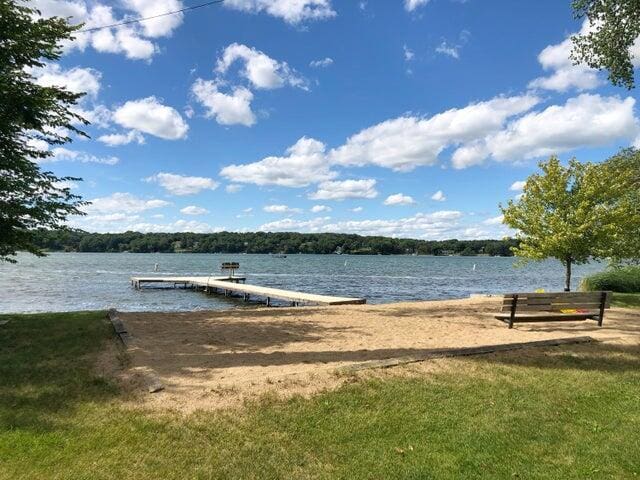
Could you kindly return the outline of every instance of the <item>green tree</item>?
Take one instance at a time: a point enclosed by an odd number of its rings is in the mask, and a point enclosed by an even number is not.
[[[622,169],[614,167],[613,163],[597,164],[581,163],[574,159],[564,168],[556,157],[551,157],[548,161],[539,163],[542,173],[528,177],[520,201],[510,201],[506,207],[501,207],[504,217],[504,223],[518,231],[517,237],[521,243],[512,249],[516,255],[525,259],[539,260],[553,258],[560,260],[565,267],[565,291],[569,291],[572,265],[586,263],[593,259],[602,259],[612,257],[620,246],[632,234],[633,226],[629,221],[630,211],[625,186],[616,181],[623,173]],[[627,249],[626,254],[632,253]]]
[[[61,41],[70,39],[77,28],[69,25],[66,20],[59,18],[39,19],[36,11],[12,0],[0,0],[0,260],[15,262],[11,257],[20,249],[39,255],[44,255],[34,242],[35,229],[44,228],[60,228],[69,214],[81,214],[78,208],[84,203],[61,182],[80,179],[69,177],[56,177],[53,173],[41,170],[37,162],[53,155],[49,149],[36,148],[37,144],[59,145],[70,141],[70,134],[86,135],[75,126],[89,123],[70,110],[82,95],[57,87],[45,87],[38,85],[30,72],[61,56]]]
[[[593,68],[608,71],[608,78],[614,85],[623,86],[629,89],[634,88],[634,70],[632,48],[636,40],[640,35],[640,0],[573,0],[572,5],[575,16],[579,18],[587,18],[591,28],[587,33],[576,35],[572,38],[574,46],[571,56],[576,63],[584,63]]]

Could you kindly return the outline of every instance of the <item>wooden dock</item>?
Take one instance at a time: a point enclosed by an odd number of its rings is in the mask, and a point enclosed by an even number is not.
[[[260,286],[245,284],[245,278],[236,276],[220,277],[212,276],[184,277],[158,276],[156,277],[131,277],[131,283],[137,289],[144,288],[144,284],[155,284],[160,283],[171,284],[175,287],[181,286],[205,291],[207,293],[221,293],[227,296],[234,294],[241,295],[246,302],[253,296],[264,298],[268,307],[273,299],[288,301],[293,306],[304,304],[327,305],[365,304],[367,300],[363,298],[341,297],[313,294]]]

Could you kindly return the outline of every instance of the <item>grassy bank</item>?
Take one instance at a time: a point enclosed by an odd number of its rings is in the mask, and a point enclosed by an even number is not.
[[[593,345],[548,350],[548,354],[487,356],[460,361],[455,371],[426,376],[359,382],[307,400],[299,398],[287,401],[265,400],[239,411],[201,413],[185,416],[136,411],[120,407],[118,387],[97,375],[92,367],[105,343],[114,340],[101,313],[0,316],[11,321],[0,329],[0,479],[91,479],[282,478],[457,478],[636,478],[640,473],[640,349]]]
[[[628,308],[640,308],[640,293],[613,293],[612,305],[614,306]]]

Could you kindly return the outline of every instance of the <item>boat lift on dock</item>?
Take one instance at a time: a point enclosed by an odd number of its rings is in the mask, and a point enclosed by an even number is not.
[[[247,302],[252,295],[266,299],[266,305],[270,307],[272,299],[276,299],[288,301],[294,306],[306,304],[327,305],[366,304],[366,299],[362,298],[342,297],[314,294],[246,284],[246,277],[235,275],[235,270],[239,268],[239,263],[228,264],[223,264],[223,269],[232,272],[227,276],[179,276],[131,277],[131,283],[134,288],[141,289],[147,284],[153,284],[157,283],[172,284],[176,288],[181,285],[185,288],[190,288],[203,291],[209,294],[216,293],[221,293],[227,296],[238,293]]]

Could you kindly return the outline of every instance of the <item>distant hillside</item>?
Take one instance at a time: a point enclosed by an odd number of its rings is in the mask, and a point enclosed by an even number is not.
[[[295,233],[291,232],[275,233],[260,232],[246,233],[225,232],[204,234],[194,233],[147,233],[129,232],[114,234],[90,233],[78,230],[60,230],[56,231],[41,231],[37,240],[38,247],[52,251],[95,252],[133,252],[150,253],[154,252],[171,253],[187,252],[196,253],[287,253],[330,254],[334,253],[361,254],[477,255],[511,256],[510,247],[516,245],[517,241],[513,239],[497,240],[456,240],[432,241],[346,234],[322,233]]]

